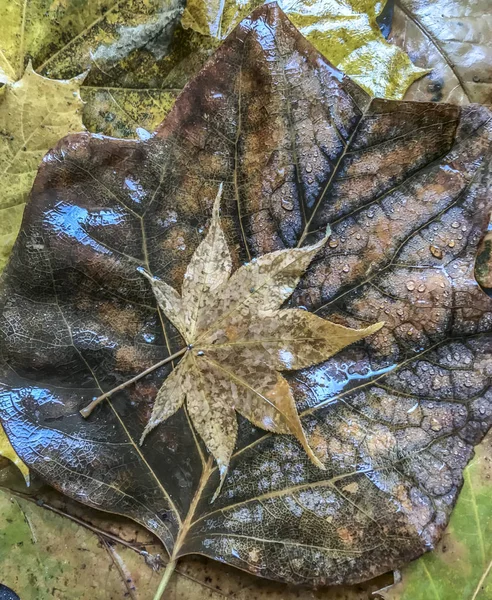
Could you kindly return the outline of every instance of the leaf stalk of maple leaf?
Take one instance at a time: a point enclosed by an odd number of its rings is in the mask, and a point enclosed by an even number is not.
[[[88,405],[80,411],[81,415],[85,418],[89,417],[96,406],[115,393],[127,387],[158,368],[172,361],[186,353],[190,348],[188,345],[177,352],[162,360],[130,379],[96,398]]]

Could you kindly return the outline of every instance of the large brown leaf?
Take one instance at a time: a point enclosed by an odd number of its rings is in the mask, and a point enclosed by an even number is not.
[[[462,482],[462,470],[491,422],[492,304],[473,279],[474,254],[488,219],[492,113],[478,106],[372,101],[354,84],[334,69],[301,37],[275,5],[267,5],[242,22],[200,74],[188,85],[156,135],[147,141],[120,141],[84,134],[64,139],[46,158],[37,178],[20,237],[3,280],[1,334],[3,392],[0,397],[2,423],[16,451],[30,468],[70,496],[98,508],[132,517],[157,534],[175,558],[190,553],[203,554],[268,578],[309,585],[359,581],[395,567],[431,548],[443,531]],[[234,265],[275,250],[316,241],[331,223],[332,236],[299,284],[291,302],[342,325],[359,328],[383,320],[386,328],[316,367],[287,375],[310,445],[323,460],[326,472],[314,467],[294,437],[267,434],[242,421],[229,472],[219,497],[210,505],[219,477],[183,408],[154,430],[140,449],[138,443],[169,364],[100,406],[86,422],[77,412],[93,398],[182,347],[179,333],[157,310],[151,286],[135,269],[142,266],[176,289],[209,221],[217,186],[224,181],[223,219]]]

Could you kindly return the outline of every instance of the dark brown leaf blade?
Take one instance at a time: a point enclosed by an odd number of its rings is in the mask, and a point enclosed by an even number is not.
[[[72,497],[102,509],[130,516],[158,534],[175,558],[191,552],[203,554],[271,579],[312,585],[359,581],[398,566],[431,548],[443,531],[462,482],[462,469],[491,423],[492,304],[473,279],[474,256],[490,212],[491,113],[484,108],[374,101],[332,67],[300,36],[274,4],[260,8],[232,34],[203,71],[186,88],[156,136],[146,141],[120,141],[84,135],[68,138],[48,155],[39,173],[14,253],[3,279],[1,333],[2,358],[0,416],[16,452],[32,470]],[[312,465],[301,446],[291,436],[266,434],[242,420],[228,476],[215,504],[209,504],[219,478],[182,408],[152,432],[140,449],[137,443],[151,414],[155,394],[170,371],[169,364],[101,405],[87,422],[78,413],[91,399],[183,347],[178,331],[158,313],[151,287],[135,268],[142,267],[179,291],[187,265],[209,221],[219,181],[224,181],[223,220],[235,270],[242,261],[302,242],[317,242],[331,223],[332,236],[301,281],[290,303],[351,328],[386,321],[386,328],[316,367],[287,375],[310,444],[328,468],[324,472]]]

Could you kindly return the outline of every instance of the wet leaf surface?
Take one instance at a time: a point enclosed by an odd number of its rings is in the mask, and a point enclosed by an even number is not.
[[[185,403],[192,424],[216,462],[222,485],[236,444],[238,430],[236,412],[259,428],[275,433],[294,435],[301,444],[314,465],[324,470],[324,465],[310,447],[298,415],[291,389],[281,372],[304,369],[325,361],[345,347],[381,330],[383,322],[361,329],[346,328],[299,309],[279,309],[292,294],[313,257],[325,246],[329,234],[314,245],[268,253],[242,266],[231,277],[232,259],[220,221],[221,184],[214,204],[209,231],[192,256],[184,276],[181,295],[165,282],[141,270],[149,280],[160,309],[182,335],[184,342],[182,358],[158,391],[151,416],[142,435],[141,444],[149,432],[176,413]]]
[[[30,58],[35,71],[52,79],[68,79],[89,71],[81,94],[85,102],[84,121],[89,129],[97,133],[135,137],[137,127],[153,129],[162,119],[170,108],[172,91],[162,90],[162,63],[166,63],[166,57],[175,26],[179,20],[184,4],[181,0],[90,0],[82,3],[72,0],[51,2],[49,7],[41,0],[26,2],[4,2],[0,8],[0,75],[13,81],[20,79]]]
[[[460,103],[478,102],[485,104],[492,104],[492,16],[489,0],[395,0],[393,21],[390,39],[409,55],[414,64],[425,69],[432,69],[431,73],[413,84],[406,94],[405,99],[423,101],[438,101]]]
[[[426,555],[403,570],[401,582],[389,590],[384,596],[386,600],[427,600],[431,598],[438,600],[486,600],[492,596],[492,527],[491,494],[492,468],[492,438],[489,434],[484,442],[477,447],[476,455],[464,471],[464,485],[445,534],[434,552]]]
[[[245,20],[183,94],[155,136],[146,141],[115,141],[83,134],[63,140],[44,162],[2,287],[2,371],[1,418],[13,446],[29,467],[63,492],[91,506],[132,517],[158,535],[174,558],[199,553],[267,578],[308,585],[360,581],[396,567],[430,549],[442,534],[462,483],[462,470],[490,424],[491,303],[473,278],[474,257],[489,213],[491,114],[485,108],[370,100],[356,85],[332,68],[295,30],[275,6],[267,6]],[[154,430],[140,449],[138,444],[168,365],[99,407],[87,422],[77,412],[93,398],[181,348],[184,341],[157,308],[151,287],[135,269],[142,267],[178,290],[189,262],[209,225],[217,185],[224,181],[223,218],[234,270],[243,262],[276,250],[317,242],[331,223],[332,235],[299,284],[290,303],[336,323],[357,328],[385,320],[386,328],[315,367],[287,375],[309,443],[326,466],[326,472],[315,467],[292,436],[266,434],[241,420],[236,448],[220,496],[209,504],[219,479],[183,408]]]
[[[112,555],[125,565],[124,581],[131,577],[131,586],[127,597],[146,600],[155,588],[161,576],[160,571],[164,566],[165,550],[155,537],[142,527],[127,519],[106,514],[82,505],[59,493],[35,479],[30,488],[26,488],[22,479],[12,467],[2,469],[0,465],[0,485],[11,497],[29,500],[37,505],[37,513],[44,519],[43,511],[55,511],[59,517],[56,521],[56,532],[64,539],[69,536],[64,533],[65,524],[72,535],[75,530],[85,540],[97,537],[98,562],[92,577],[99,581],[101,571],[106,577],[108,569],[107,556],[100,550],[109,548],[102,545],[101,537],[106,539]],[[265,580],[261,580],[249,574],[233,570],[215,561],[199,556],[188,556],[181,560],[166,594],[175,600],[368,600],[373,592],[388,584],[393,576],[380,577],[362,585],[327,588],[315,592],[305,589],[292,589],[288,586]],[[89,576],[86,563],[84,575]],[[146,552],[143,561],[140,552]],[[75,519],[77,526],[70,522]],[[19,555],[19,564],[23,564]]]
[[[337,0],[331,2],[296,0],[282,0],[278,3],[293,23],[300,31],[330,62],[355,81],[367,92],[374,96],[395,99],[401,99],[409,86],[426,72],[413,65],[406,53],[387,43],[382,35],[378,21],[384,7],[384,3],[376,3],[371,0],[351,0],[342,2]],[[262,4],[261,0],[250,0],[246,2],[234,0],[219,1],[189,0],[183,13],[182,25],[210,39],[223,40],[232,30],[242,18],[247,16],[252,9]]]

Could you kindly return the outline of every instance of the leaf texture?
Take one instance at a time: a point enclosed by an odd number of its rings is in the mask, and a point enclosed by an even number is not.
[[[454,0],[450,2],[443,0],[396,0],[390,39],[410,56],[415,65],[427,69],[433,69],[429,75],[411,85],[404,99],[423,101],[439,101],[461,103],[479,102],[485,104],[492,104],[492,18],[489,0]]]
[[[167,55],[175,27],[180,18],[184,3],[179,0],[88,0],[81,3],[74,0],[66,0],[47,3],[42,0],[26,0],[17,2],[2,2],[0,9],[0,80],[16,81],[20,79],[30,58],[36,72],[46,77],[62,80],[73,78],[84,72],[88,72],[81,94],[85,104],[83,113],[84,123],[89,130],[124,137],[138,137],[139,130],[145,128],[152,131],[168,111],[176,96],[176,90],[162,89],[166,68]]]
[[[0,272],[4,268],[20,227],[25,203],[33,183],[39,165],[44,154],[62,137],[69,133],[83,130],[82,117],[82,102],[79,89],[84,76],[62,81],[50,80],[35,73],[29,63],[20,81],[6,83],[0,99],[0,181],[2,188],[2,196],[0,200]]]
[[[174,558],[197,552],[264,577],[292,583],[315,585],[360,581],[395,568],[429,550],[442,534],[463,481],[462,471],[491,422],[492,305],[473,277],[474,258],[490,212],[491,113],[483,107],[373,100],[332,66],[302,38],[276,6],[268,4],[241,23],[198,76],[185,89],[166,120],[148,141],[119,141],[83,134],[65,139],[48,155],[36,180],[19,239],[2,282],[0,331],[2,359],[0,417],[13,446],[24,462],[54,486],[86,504],[133,518],[158,535]],[[309,444],[327,467],[324,472],[312,464],[301,445],[290,435],[271,435],[239,419],[236,445],[220,495],[210,504],[220,479],[184,406],[151,432],[142,448],[138,445],[169,364],[102,405],[87,422],[77,412],[93,398],[178,350],[183,342],[175,326],[158,309],[150,284],[136,269],[141,267],[177,290],[210,219],[217,186],[223,180],[223,225],[235,273],[241,264],[281,250],[315,244],[331,224],[332,235],[314,259],[284,308],[304,309],[339,325],[358,329],[383,320],[386,326],[374,335],[345,349],[320,365],[281,375],[290,386]]]
[[[9,460],[17,467],[22,474],[24,478],[28,486],[29,484],[29,470],[13,449],[5,432],[2,426],[0,424],[0,456]]]
[[[426,555],[403,570],[401,582],[389,588],[383,596],[385,600],[427,600],[431,589],[435,597],[444,600],[453,600],[457,598],[464,600],[487,600],[492,594],[492,545],[492,520],[490,508],[491,443],[492,439],[490,435],[477,447],[475,456],[464,471],[464,485],[450,521],[447,532],[433,553]]]
[[[279,310],[284,301],[291,295],[312,258],[326,243],[327,235],[314,245],[274,252],[239,268],[231,279],[232,260],[220,220],[219,212],[222,189],[221,183],[213,208],[210,229],[193,254],[185,272],[181,297],[173,288],[141,271],[150,280],[158,303],[163,312],[178,329],[184,338],[186,356],[166,380],[157,394],[152,413],[141,439],[141,444],[149,432],[174,413],[186,401],[192,423],[217,463],[223,483],[236,442],[237,432],[235,410],[259,427],[271,432],[293,434],[300,442],[315,465],[324,470],[323,464],[309,446],[295,406],[295,401],[288,383],[278,371],[305,368],[324,361],[346,346],[378,331],[384,323],[357,330],[330,323],[308,312],[300,310]]]
[[[401,51],[398,47],[387,43],[382,35],[378,21],[384,8],[384,3],[376,3],[371,0],[351,0],[345,1],[335,0],[331,2],[296,0],[282,0],[279,5],[302,34],[335,66],[348,75],[368,93],[374,96],[395,99],[401,99],[410,85],[424,75],[426,71],[414,65],[406,53]],[[225,38],[242,18],[254,8],[262,4],[261,0],[251,0],[247,2],[234,0],[219,1],[189,0],[183,14],[182,25],[195,31],[207,38],[220,40]]]

